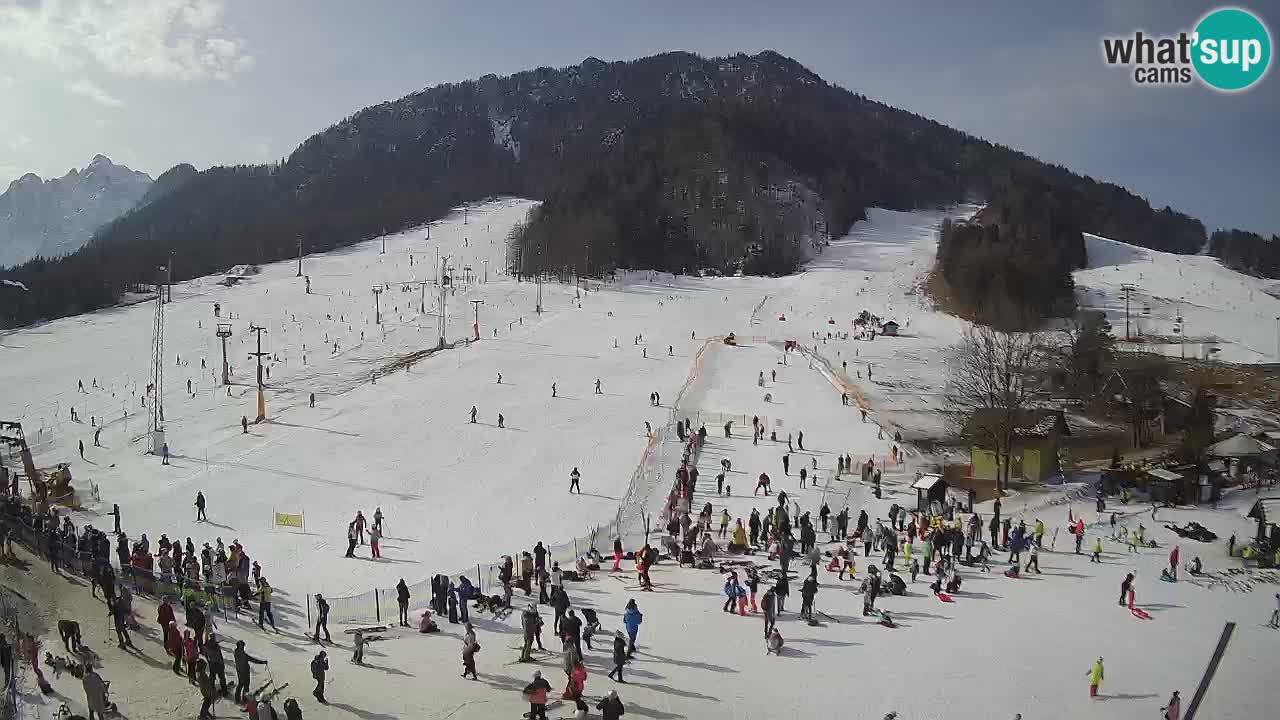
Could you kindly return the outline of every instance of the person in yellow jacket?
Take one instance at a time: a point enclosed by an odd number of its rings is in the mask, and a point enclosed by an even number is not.
[[[732,535],[732,545],[745,548],[747,544],[747,534],[743,526],[741,519],[739,518],[736,522]]]
[[[1095,538],[1092,549],[1092,553],[1091,562],[1096,563],[1101,563],[1100,556],[1102,552],[1102,545],[1100,537],[1099,538]]]
[[[1042,547],[1042,543],[1045,532],[1045,527],[1043,522],[1038,517],[1034,524],[1034,533],[1035,543],[1037,547]]]
[[[1103,657],[1099,657],[1097,661],[1087,673],[1090,680],[1090,686],[1089,693],[1091,698],[1096,697],[1098,689],[1104,677]]]
[[[910,543],[905,540],[902,543],[902,549],[903,559],[906,566],[909,568],[912,560],[912,547]]]

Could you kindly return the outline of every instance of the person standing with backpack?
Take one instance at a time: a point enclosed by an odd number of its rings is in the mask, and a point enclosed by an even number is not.
[[[323,628],[325,636],[325,641],[332,642],[331,636],[327,624],[327,619],[329,612],[329,605],[320,593],[316,593],[315,599],[317,610],[317,620],[313,637],[313,641],[320,642],[320,633]]]
[[[316,686],[313,691],[313,695],[321,704],[329,704],[324,695],[325,678],[329,665],[326,652],[322,650],[311,660],[311,672],[312,676],[316,681]]]
[[[638,633],[638,629],[643,620],[643,616],[638,607],[634,599],[629,599],[624,611],[623,618],[623,623],[627,630],[628,642],[626,653],[626,657],[630,658],[636,651],[636,640]]]

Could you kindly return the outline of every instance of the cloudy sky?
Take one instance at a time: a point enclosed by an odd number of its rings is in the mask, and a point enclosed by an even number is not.
[[[1224,96],[1199,87],[1137,88],[1126,71],[1102,65],[1099,38],[1142,30],[1160,34],[1186,29],[1216,4],[1183,0],[992,1],[712,0],[583,1],[293,0],[0,0],[0,187],[28,170],[49,177],[86,164],[96,152],[155,175],[180,161],[197,165],[264,162],[283,157],[306,136],[361,108],[438,83],[536,67],[573,65],[585,58],[626,59],[679,48],[711,55],[771,48],[796,59],[834,83],[1087,174],[1126,185],[1159,206],[1172,205],[1216,225],[1280,234],[1280,73],[1274,71],[1249,93]],[[1252,4],[1280,39],[1280,3],[1255,0]]]

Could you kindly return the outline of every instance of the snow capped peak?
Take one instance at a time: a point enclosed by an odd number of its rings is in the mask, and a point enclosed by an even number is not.
[[[107,166],[112,166],[114,165],[111,160],[107,156],[100,154],[96,154],[90,163],[88,167],[90,169]]]

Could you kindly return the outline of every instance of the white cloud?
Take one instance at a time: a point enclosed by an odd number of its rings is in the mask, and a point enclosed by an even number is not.
[[[167,80],[225,79],[252,66],[252,56],[246,52],[245,42],[219,23],[223,8],[220,0],[7,0],[0,0],[0,49],[66,70],[94,64],[116,75]]]
[[[23,151],[30,147],[31,143],[31,138],[19,132],[5,136],[4,140],[5,146],[12,151],[17,152]]]
[[[126,104],[97,85],[86,79],[78,79],[67,84],[66,89],[70,92],[90,99],[105,107],[112,108],[121,108]]]

